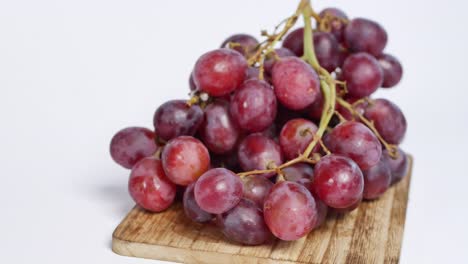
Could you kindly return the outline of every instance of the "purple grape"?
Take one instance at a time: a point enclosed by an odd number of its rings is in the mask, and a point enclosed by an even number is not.
[[[270,191],[273,186],[273,183],[265,177],[256,175],[252,175],[243,178],[243,188],[244,192],[243,197],[252,201],[258,205],[259,207],[263,209],[264,200]]]
[[[222,231],[226,238],[239,243],[247,245],[259,245],[264,243],[271,238],[271,234],[265,223],[262,211],[256,204],[249,200],[242,199],[234,208],[222,214],[217,215],[217,221],[221,227]]]
[[[293,52],[296,56],[301,57],[303,54],[303,49],[304,43],[303,45],[304,37],[304,28],[299,28],[289,33],[285,38],[282,45],[283,47],[288,49]]]
[[[227,39],[222,43],[221,48],[229,48],[229,43],[233,43],[238,44],[241,46],[233,47],[232,49],[237,51],[245,56],[248,55],[254,51],[259,43],[257,39],[254,37],[250,35],[244,34],[237,34],[232,36]]]
[[[259,170],[264,170],[273,168],[279,166],[283,163],[283,158],[280,147],[276,142],[269,138],[258,133],[247,136],[242,142],[239,147],[238,152],[239,163],[244,171]],[[269,177],[274,176],[276,173],[270,173],[262,176]]]
[[[196,105],[190,106],[184,100],[173,100],[165,103],[159,107],[155,113],[153,121],[156,133],[162,140],[168,141],[176,137],[184,135],[193,136],[200,126],[203,121],[203,112],[200,107]]]
[[[113,160],[124,168],[131,169],[137,162],[146,157],[153,155],[157,151],[158,147],[155,141],[155,133],[148,129],[140,127],[130,127],[121,130],[115,134],[110,143],[110,153]]]
[[[382,85],[383,81],[383,72],[378,62],[375,58],[370,55],[366,53],[358,53],[350,56],[344,62],[342,71],[343,75],[343,79],[346,81],[349,94],[347,95],[354,97],[360,98],[371,95],[374,92]]]
[[[377,99],[370,103],[365,110],[364,116],[370,120],[372,120],[377,130],[380,134],[388,143],[393,144],[400,144],[402,141],[405,135],[407,127],[407,123],[404,115],[398,106],[389,101],[385,99]]]
[[[229,113],[229,106],[228,102],[218,100],[208,105],[205,109],[205,116],[204,121],[200,128],[200,134],[203,141],[210,151],[217,154],[223,154],[231,151],[235,147],[239,137],[239,129],[238,127]]]
[[[363,171],[364,181],[364,190],[363,195],[364,199],[371,200],[376,199],[385,193],[386,190],[390,187],[391,181],[392,175],[391,177],[391,172],[383,157],[380,162],[376,165],[367,170]]]
[[[273,68],[276,62],[275,56],[271,55],[273,54],[268,54],[270,55],[267,55],[267,58],[264,63],[264,68],[265,72],[267,75],[271,75]],[[291,57],[296,56],[292,51],[286,48],[277,48],[279,49],[275,49],[274,52],[275,53],[277,57],[282,58],[287,57]]]
[[[293,119],[287,122],[283,127],[280,134],[279,139],[280,145],[284,155],[285,155],[286,159],[293,159],[297,157],[304,152],[308,145],[313,140],[314,136],[317,131],[317,126],[312,122],[306,119],[300,118],[296,119]],[[318,144],[314,149],[314,151],[318,151]]]
[[[375,56],[379,56],[384,49],[387,43],[387,34],[385,30],[382,26],[375,22],[367,19],[361,18],[355,18],[349,22],[345,29],[344,35],[346,44],[349,49],[353,52],[366,52],[371,54]]]
[[[344,21],[342,20],[347,20],[348,18],[346,14],[341,10],[337,8],[327,8],[323,10],[322,10],[319,15],[322,19],[327,15],[329,15],[339,19],[335,19],[331,20],[330,26],[331,28],[331,32],[334,36],[339,42],[342,42],[344,38],[344,32],[346,25]]]
[[[307,188],[308,190],[312,190],[312,182],[314,174],[314,172],[312,166],[306,163],[297,163],[295,164],[287,167],[283,169],[282,170],[285,180],[295,182],[300,184]]]
[[[316,32],[313,37],[314,41],[314,47],[316,55],[320,65],[328,71],[333,72],[340,64],[340,48],[338,42],[334,36],[330,33],[324,32]]]
[[[392,178],[391,183],[393,184],[398,182],[407,175],[409,165],[408,158],[404,151],[399,148],[398,149],[398,157],[394,160],[388,153],[388,151],[383,151],[383,153],[384,159],[389,168],[391,172]]]
[[[382,87],[386,88],[390,88],[395,86],[399,83],[401,79],[403,74],[403,70],[402,66],[398,60],[398,59],[391,55],[387,54],[383,54],[378,57],[377,58],[380,65],[383,71],[384,77],[383,79],[383,83]]]
[[[183,204],[185,215],[195,222],[203,223],[212,220],[214,216],[211,214],[201,209],[196,202],[194,194],[194,191],[195,183],[193,183],[186,187],[183,197]]]

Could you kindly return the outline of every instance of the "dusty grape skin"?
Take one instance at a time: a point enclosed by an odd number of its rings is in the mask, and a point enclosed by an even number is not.
[[[391,158],[387,151],[385,149],[383,152],[383,156],[384,160],[389,168],[391,172],[392,178],[391,183],[394,184],[398,182],[402,179],[407,175],[409,165],[408,158],[406,154],[402,149],[398,148],[398,157],[395,159]]]
[[[231,100],[230,109],[230,114],[238,125],[243,129],[249,132],[260,132],[266,129],[271,125],[272,125],[276,117],[277,111],[277,101],[272,88],[267,82],[260,80],[248,80],[235,92]]]
[[[312,182],[314,174],[314,172],[312,166],[306,163],[297,163],[282,169],[282,171],[283,175],[285,179],[285,180],[295,182],[300,184],[307,188],[308,190],[312,190]]]
[[[369,104],[365,110],[364,116],[370,120],[374,122],[375,127],[380,134],[388,143],[397,145],[401,143],[405,135],[407,127],[407,123],[405,117],[400,108],[388,100],[384,99],[374,99],[373,103]]]
[[[272,73],[272,80],[275,93],[279,101],[286,107],[293,110],[301,110],[314,103],[320,91],[320,82],[317,73],[307,64],[299,58],[295,57],[286,57],[275,63]]]
[[[248,55],[254,51],[259,43],[257,39],[254,37],[250,35],[246,34],[236,34],[234,35],[233,35],[228,38],[222,43],[221,48],[229,48],[229,43],[236,43],[242,45],[237,47],[233,47],[232,49],[235,50],[243,55]]]
[[[161,161],[153,157],[149,157],[141,160],[134,166],[130,175],[128,187],[129,192],[134,201],[141,207],[152,212],[160,212],[168,208],[174,201],[176,194],[176,185],[167,178],[162,167]]]
[[[387,43],[387,34],[385,30],[382,26],[375,22],[367,19],[361,18],[355,18],[349,22],[345,29],[344,34],[346,45],[352,52],[366,52],[376,56],[380,55],[384,49]]]
[[[344,30],[346,26],[344,22],[336,19],[335,19],[331,21],[331,32],[334,36],[339,42],[342,42],[344,37]],[[322,19],[324,18],[326,14],[328,14],[337,18],[339,18],[347,20],[348,18],[346,14],[341,10],[337,8],[329,7],[331,8],[326,8],[319,13],[319,15]]]
[[[216,100],[204,109],[205,115],[204,121],[199,130],[202,140],[210,151],[217,154],[223,154],[229,152],[235,147],[240,135],[239,128],[233,119],[229,112],[229,103],[222,100]]]
[[[320,200],[322,200],[327,206],[335,208],[347,208],[351,206],[362,199],[364,186],[363,174],[355,162],[348,158],[340,155],[331,154],[322,158],[316,165],[314,169],[314,176],[313,183],[314,192]]]
[[[196,201],[202,210],[214,214],[221,214],[235,207],[241,199],[243,192],[243,186],[239,177],[229,170],[222,168],[216,168],[209,170],[200,177],[196,183],[194,192]]]
[[[303,45],[304,32],[304,28],[301,27],[289,33],[285,38],[282,45],[283,47],[288,49],[293,52],[296,56],[301,57],[303,54],[303,49],[304,43]]]
[[[304,152],[308,145],[313,140],[314,136],[318,129],[316,125],[312,122],[306,119],[299,118],[297,119],[293,119],[287,122],[283,127],[280,134],[279,139],[280,145],[283,153],[287,160],[292,159],[297,157]],[[318,144],[314,149],[314,151],[318,151]]]
[[[370,55],[366,53],[357,53],[349,56],[344,62],[342,71],[343,75],[343,79],[346,81],[349,94],[349,96],[360,98],[371,95],[373,93],[382,85],[383,81],[383,71],[378,62],[375,58]]]
[[[391,172],[387,164],[383,158],[382,158],[380,162],[376,165],[367,170],[363,171],[364,181],[364,185],[363,198],[369,200],[377,199],[386,192],[390,186],[392,177]]]
[[[403,73],[403,69],[401,64],[396,57],[393,56],[389,54],[383,54],[376,58],[377,59],[383,71],[384,76],[383,81],[382,87],[386,88],[390,88],[396,86],[400,81],[402,77]]]
[[[207,222],[213,219],[214,215],[211,214],[201,209],[198,204],[197,204],[195,199],[194,192],[195,183],[193,183],[186,187],[183,197],[183,206],[185,214],[185,215],[193,221],[201,223]]]
[[[265,201],[263,210],[265,221],[271,232],[277,237],[283,240],[288,241],[296,240],[308,234],[313,229],[318,217],[315,200],[309,191],[303,186],[294,182],[284,181],[276,184],[269,193]]]
[[[264,67],[265,73],[266,74],[270,76],[272,72],[274,66],[276,62],[276,60],[274,56],[269,54],[266,59],[264,63]],[[286,48],[279,48],[274,50],[274,51],[278,58],[291,57],[296,56],[292,51]]]
[[[210,156],[206,147],[198,139],[188,136],[181,136],[169,141],[164,148],[162,154],[162,161],[165,173],[170,180],[176,184],[186,186],[195,181],[204,173],[209,169],[210,163]]]
[[[262,211],[256,204],[249,200],[242,199],[236,206],[227,212],[217,215],[217,222],[226,238],[239,243],[247,245],[259,245],[264,243],[272,237],[271,233],[265,223]]]
[[[269,138],[259,133],[255,133],[248,136],[242,141],[239,147],[238,152],[238,156],[239,162],[241,166],[244,171],[259,170],[263,170],[270,169],[274,166],[280,166],[283,162],[283,156],[280,147],[276,142]],[[260,174],[266,177],[270,177],[276,175],[273,173],[266,174]]]
[[[318,32],[313,35],[315,53],[320,65],[328,71],[333,72],[340,64],[340,48],[338,42],[334,36],[330,33],[326,32]]]
[[[137,162],[146,157],[153,155],[157,151],[158,147],[155,141],[155,133],[147,128],[137,127],[128,127],[117,132],[113,137],[110,144],[110,153],[113,160],[124,168],[131,169]]]
[[[361,123],[353,121],[347,121],[337,126],[329,133],[325,136],[324,141],[325,144],[332,153],[339,154],[350,158],[359,165],[362,170],[368,169],[378,163],[382,154],[381,144],[371,130]]]
[[[226,95],[232,92],[240,86],[245,79],[248,66],[245,58],[239,52],[232,50],[223,48],[206,53],[199,58],[194,67],[193,74],[194,81],[199,90],[207,93],[212,96],[217,97]]]
[[[251,175],[243,178],[243,197],[253,202],[262,209],[263,209],[264,200],[270,191],[274,184],[266,178],[262,176],[255,175]]]
[[[203,121],[203,110],[197,105],[190,106],[183,100],[172,100],[165,103],[158,108],[154,114],[153,123],[158,137],[166,141],[168,141],[176,137],[185,135],[190,136],[194,135]]]

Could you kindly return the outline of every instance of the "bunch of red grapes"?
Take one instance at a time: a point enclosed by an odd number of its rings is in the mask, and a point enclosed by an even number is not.
[[[274,237],[289,241],[303,237],[321,224],[330,210],[346,213],[358,207],[362,200],[376,199],[406,174],[408,167],[407,155],[398,147],[404,137],[407,125],[402,111],[393,103],[385,99],[373,99],[369,98],[379,87],[386,88],[394,87],[402,78],[402,66],[395,57],[383,52],[387,42],[387,33],[377,22],[361,18],[349,19],[340,9],[328,8],[313,16],[316,20],[315,27],[307,34],[308,27],[271,35],[263,33],[268,39],[262,43],[250,35],[238,34],[230,37],[217,49],[206,53],[199,58],[190,77],[191,98],[187,100],[172,100],[161,105],[154,114],[154,130],[138,127],[124,128],[113,137],[110,148],[112,158],[119,164],[131,171],[128,188],[131,196],[140,207],[152,212],[161,212],[173,204],[179,191],[183,193],[182,201],[186,216],[196,222],[210,222],[218,226],[229,240],[248,245],[262,244]],[[315,68],[305,60],[305,56],[315,56],[322,69]],[[333,75],[332,84],[327,87],[322,73]],[[325,87],[332,88],[336,97],[324,96]],[[275,49],[274,45],[284,36],[282,47]],[[323,119],[331,109],[333,118],[327,121]],[[288,20],[295,23],[297,14]],[[337,98],[331,104],[326,102],[331,98]],[[313,35],[313,39],[307,42],[307,37]],[[308,45],[314,49],[305,52]],[[319,132],[323,128],[323,137]]]

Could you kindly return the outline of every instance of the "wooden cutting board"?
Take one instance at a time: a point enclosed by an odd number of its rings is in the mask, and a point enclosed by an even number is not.
[[[131,211],[113,233],[112,250],[120,255],[185,263],[208,263],[212,264],[247,263],[256,263],[260,264],[275,263],[398,263],[399,259],[407,205],[412,166],[412,157],[410,163],[408,175],[402,181],[391,188],[377,201],[363,202],[359,208],[348,214],[331,214],[324,225],[312,232],[304,239],[293,242],[276,241],[269,244],[258,246],[244,246],[232,243],[225,239],[217,227],[209,224],[202,225],[191,222],[184,214],[180,204],[173,206],[163,213],[153,214],[136,207]]]

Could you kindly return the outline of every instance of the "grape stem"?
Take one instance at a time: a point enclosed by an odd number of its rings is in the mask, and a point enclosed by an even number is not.
[[[361,114],[357,111],[355,110],[354,106],[343,99],[341,98],[337,98],[337,103],[339,104],[350,112],[352,113],[352,115],[357,117],[368,127],[369,127],[379,140],[382,144],[387,150],[392,158],[398,158],[398,153],[397,146],[390,144],[384,139],[383,138],[375,127],[374,122],[366,118]]]
[[[259,47],[258,51],[249,60],[249,66],[258,63],[263,64],[266,55],[274,51],[274,47],[279,40],[292,28],[301,14],[304,20],[304,53],[303,59],[310,64],[315,71],[319,74],[321,87],[324,99],[324,105],[318,130],[304,152],[296,158],[289,161],[273,169],[261,170],[256,170],[239,173],[239,177],[245,177],[250,175],[272,173],[293,165],[299,163],[305,162],[306,163],[314,164],[318,161],[309,158],[317,144],[323,144],[322,137],[326,130],[335,112],[336,92],[336,82],[327,70],[320,66],[314,50],[313,33],[311,18],[312,16],[319,21],[319,16],[313,10],[309,0],[302,0],[299,5],[295,14],[286,20],[283,30],[279,33],[273,36],[272,40],[267,42],[265,46]],[[261,67],[260,73],[260,77],[263,77],[263,72]],[[328,153],[329,149],[323,148]]]

